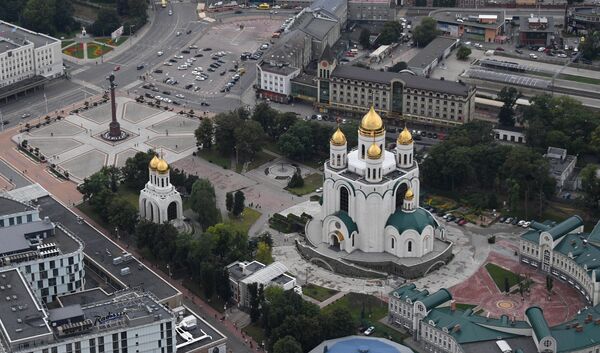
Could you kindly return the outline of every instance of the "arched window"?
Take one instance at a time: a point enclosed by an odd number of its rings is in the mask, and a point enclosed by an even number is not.
[[[392,236],[391,241],[391,248],[394,249],[395,245],[395,240]]]
[[[402,208],[403,204],[404,197],[408,188],[407,184],[403,183],[398,187],[396,191],[395,204],[395,209],[397,210]]]
[[[356,246],[355,245],[355,236],[353,233],[352,238],[352,247]]]
[[[349,197],[349,193],[347,188],[343,186],[340,189],[340,210],[343,211],[348,212]]]
[[[340,166],[341,164],[341,156],[339,155],[337,155],[336,162],[337,166]]]
[[[367,168],[367,178],[370,178],[371,176],[371,169],[369,168]]]
[[[409,240],[407,243],[407,250],[409,253],[412,252],[412,241]]]
[[[403,156],[403,163],[406,164],[407,164],[407,156],[405,153]]]
[[[364,143],[361,147],[361,158],[363,158],[364,160],[365,156],[365,146]]]

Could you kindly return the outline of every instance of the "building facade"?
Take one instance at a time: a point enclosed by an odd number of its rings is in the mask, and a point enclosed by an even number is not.
[[[300,69],[282,63],[261,61],[261,62],[257,64],[257,93],[262,98],[267,98],[273,101],[284,103],[288,103],[291,99],[291,80],[300,74]]]
[[[455,82],[425,78],[405,73],[382,72],[348,65],[337,65],[337,60],[331,56],[324,56],[318,64],[317,81],[317,104],[322,108],[354,114],[364,111],[365,106],[373,105],[374,109],[385,117],[397,117],[401,116],[407,119],[433,124],[444,125],[459,125],[470,121],[474,118],[475,106],[475,88],[460,82]]]
[[[356,21],[394,21],[396,18],[395,0],[348,0],[348,16],[349,20]]]
[[[246,262],[241,262],[237,261],[227,266],[227,270],[229,275],[229,283],[232,293],[232,297],[238,306],[249,309],[252,297],[248,286],[254,284],[265,287],[274,286],[282,288],[284,290],[292,290],[296,285],[296,279],[285,273],[289,271],[286,266],[280,262],[275,262],[269,265],[265,265],[258,261]]]
[[[59,295],[80,291],[84,288],[85,282],[83,243],[73,234],[61,225],[54,224],[47,218],[40,220],[38,210],[20,202],[2,197],[1,204],[8,212],[3,212],[0,222],[4,221],[4,226],[0,228],[0,270],[14,268],[20,271],[31,287],[31,290],[40,301],[47,303],[54,301]]]
[[[54,78],[63,75],[63,61],[61,49],[61,43],[58,39],[22,28],[0,20],[0,88],[11,85],[36,76],[40,76],[46,78]]]
[[[567,14],[565,21],[566,25],[567,32],[572,32],[578,34],[585,34],[593,30],[600,30],[600,6],[583,6],[581,7],[569,7]]]
[[[458,48],[459,40],[455,38],[443,37],[437,37],[407,63],[407,68],[414,73],[419,76],[429,77],[435,67],[448,57],[457,46]]]
[[[546,47],[551,45],[555,38],[555,34],[554,17],[543,17],[530,15],[532,16],[526,17],[524,16],[520,18],[519,35],[519,44],[525,46],[542,46]]]
[[[472,40],[483,42],[495,42],[504,32],[505,21],[504,20],[504,13],[499,11],[485,11],[485,13],[477,12],[462,12],[440,10],[435,12],[431,15],[437,20],[437,27],[442,35],[460,38],[465,41]]]
[[[179,221],[183,221],[183,211],[181,195],[170,182],[170,169],[168,163],[163,159],[155,155],[149,164],[149,179],[144,188],[140,193],[139,202],[140,218],[148,220],[158,224],[174,220]]]

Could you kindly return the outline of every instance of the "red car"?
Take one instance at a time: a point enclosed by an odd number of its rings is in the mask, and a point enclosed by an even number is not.
[[[462,226],[466,224],[467,222],[468,224],[467,220],[463,219],[462,220],[458,222],[458,225]]]
[[[121,67],[120,66],[116,66],[113,70],[114,72],[115,70],[115,72],[120,70]]]
[[[505,51],[505,49],[501,47],[498,47],[497,46],[496,51]]]

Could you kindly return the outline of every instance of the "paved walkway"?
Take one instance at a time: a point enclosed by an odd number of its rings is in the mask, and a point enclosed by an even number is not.
[[[344,297],[349,292],[339,292],[334,295],[321,302],[318,304],[320,308],[323,308],[336,301]]]

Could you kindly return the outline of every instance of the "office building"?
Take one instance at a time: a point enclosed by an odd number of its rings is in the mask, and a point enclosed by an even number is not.
[[[348,18],[353,21],[394,21],[396,18],[396,0],[348,0]]]
[[[542,17],[532,15],[528,17],[520,17],[519,36],[519,44],[525,46],[541,46],[545,47],[551,45],[555,38],[555,32],[554,17],[551,16],[547,17]]]
[[[569,7],[566,18],[566,25],[565,27],[569,33],[575,33],[579,35],[583,35],[595,30],[600,30],[600,6],[583,6],[579,7]]]
[[[428,77],[438,64],[439,64],[450,55],[453,50],[459,46],[459,40],[455,38],[443,37],[437,37],[411,59],[407,62],[407,68],[418,76]]]
[[[573,189],[573,183],[572,178],[577,161],[577,156],[572,155],[568,155],[567,150],[562,148],[552,147],[548,147],[547,152],[544,156],[548,163],[550,176],[556,180],[556,188],[560,191],[564,189]]]
[[[251,284],[256,284],[263,287],[276,286],[286,290],[293,289],[296,285],[296,279],[286,274],[288,270],[286,266],[278,261],[268,265],[265,265],[257,261],[247,262],[240,262],[236,261],[226,267],[229,275],[229,284],[233,294],[233,298],[241,308],[250,308],[251,295],[248,286]]]
[[[505,23],[504,17],[504,13],[500,11],[495,11],[487,10],[484,12],[471,12],[439,11],[435,12],[431,15],[437,22],[437,27],[442,35],[460,38],[465,41],[472,40],[484,42],[496,42],[501,41],[503,36]]]

